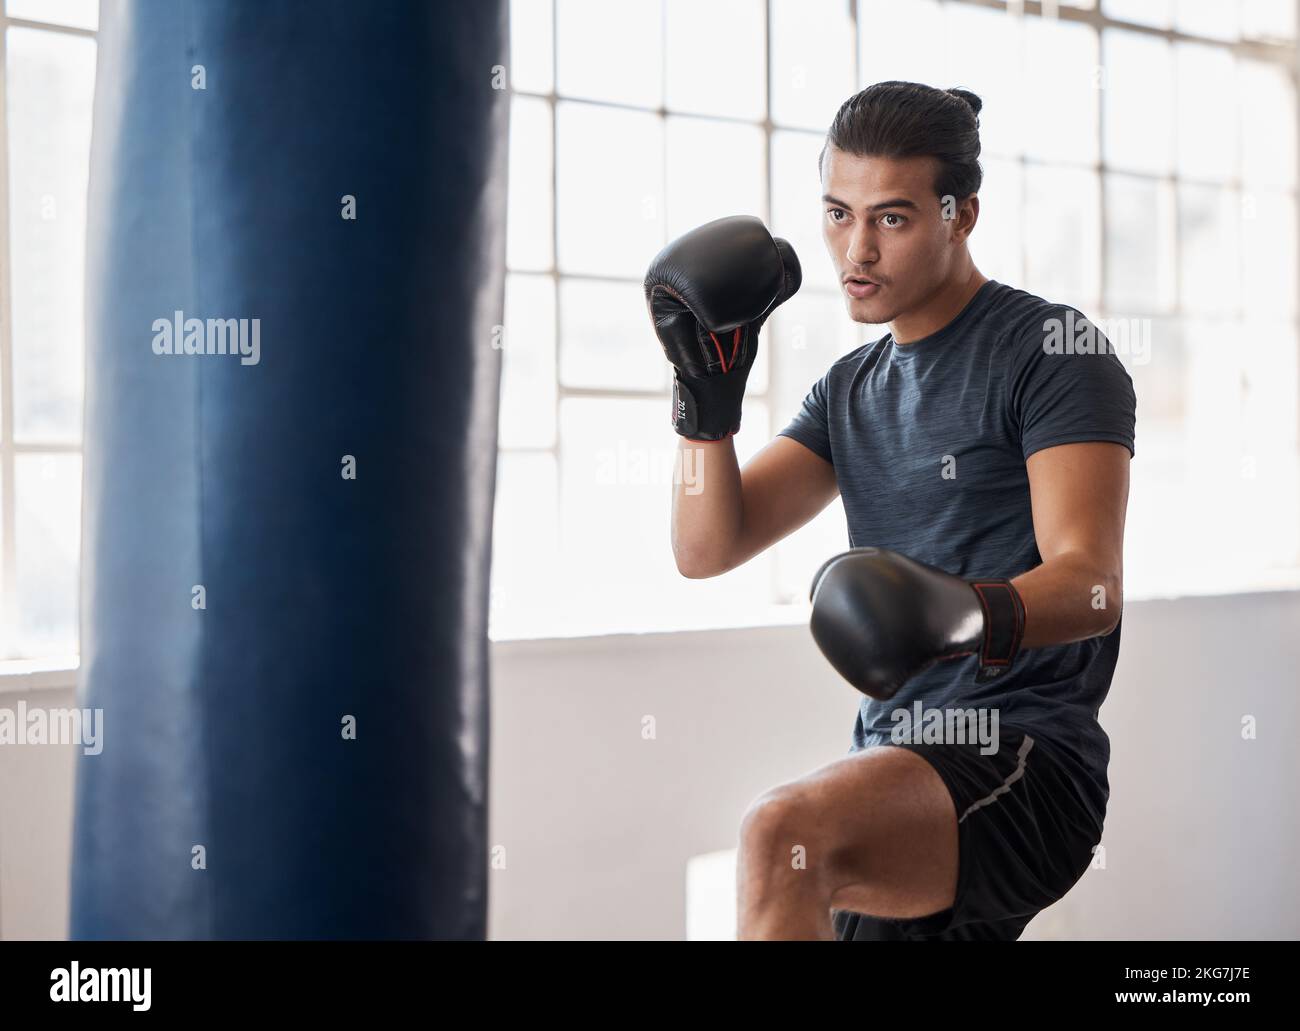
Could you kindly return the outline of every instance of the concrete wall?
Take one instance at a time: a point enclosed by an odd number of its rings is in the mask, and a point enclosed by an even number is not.
[[[492,876],[492,934],[499,938],[681,938],[685,931],[685,866],[691,856],[734,847],[737,824],[748,802],[766,788],[845,753],[857,698],[827,668],[802,626],[496,644],[494,648],[492,838],[498,865]],[[1300,592],[1132,602],[1126,609],[1121,663],[1102,719],[1112,737],[1111,800],[1104,841],[1106,867],[1089,871],[1068,897],[1031,923],[1025,938],[1300,938],[1300,892],[1295,871],[1300,860],[1300,760],[1294,738],[1300,715]],[[0,938],[60,937],[66,924],[72,786],[70,749],[0,746]],[[71,690],[49,688],[0,696],[0,706],[73,704]],[[1257,740],[1241,740],[1243,716],[1257,720]]]

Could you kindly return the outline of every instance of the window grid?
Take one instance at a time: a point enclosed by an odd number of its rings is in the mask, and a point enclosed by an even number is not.
[[[0,626],[9,630],[17,627],[18,606],[17,597],[16,481],[15,470],[18,456],[38,454],[81,455],[82,443],[48,443],[35,440],[18,442],[14,438],[13,318],[10,270],[12,266],[10,219],[10,152],[8,118],[8,29],[14,27],[96,39],[97,31],[88,29],[7,16],[0,0]],[[4,643],[0,661],[21,656],[16,641],[6,633],[0,640]]]
[[[552,213],[550,267],[544,271],[507,269],[511,275],[546,277],[554,294],[555,398],[555,439],[550,445],[535,447],[501,447],[501,454],[552,454],[557,479],[556,504],[562,508],[564,464],[561,460],[563,401],[573,398],[639,399],[664,397],[663,387],[636,390],[566,387],[561,377],[564,321],[561,284],[567,279],[591,279],[639,285],[637,280],[619,275],[601,276],[562,272],[558,261],[561,212],[558,203],[557,169],[559,161],[558,104],[580,104],[654,114],[664,127],[663,180],[667,184],[667,118],[690,113],[671,110],[663,97],[656,107],[563,96],[558,89],[559,31],[558,2],[551,3],[551,82],[549,92],[510,89],[510,95],[544,100],[550,116]],[[1224,181],[1203,180],[1181,174],[1175,158],[1169,172],[1158,174],[1110,167],[1105,148],[1106,104],[1097,97],[1096,161],[1076,162],[1043,159],[1026,154],[1022,146],[1016,156],[989,154],[1018,164],[1020,210],[1025,210],[1030,170],[1037,168],[1075,169],[1092,173],[1096,199],[1098,254],[1096,305],[1104,318],[1122,313],[1111,309],[1107,284],[1108,208],[1106,193],[1107,175],[1115,173],[1173,190],[1173,291],[1168,309],[1151,315],[1180,325],[1193,316],[1184,309],[1181,291],[1182,268],[1179,185],[1202,182],[1241,197],[1248,192],[1241,169]],[[1104,30],[1121,30],[1174,43],[1194,43],[1227,51],[1234,56],[1282,66],[1300,96],[1298,45],[1243,39],[1232,41],[1197,36],[1172,28],[1153,27],[1110,17],[1101,10],[1102,0],[1096,0],[1091,8],[1068,7],[1050,0],[941,0],[942,9],[965,6],[989,9],[1024,18],[1055,18],[1091,28],[1101,69],[1105,65]],[[774,122],[772,74],[772,0],[764,0],[764,21],[766,106],[762,120],[706,115],[709,120],[759,127],[762,131],[764,159],[762,194],[765,220],[770,224],[772,205],[772,144],[774,132],[805,133],[819,137],[822,133]],[[781,418],[774,405],[783,373],[780,347],[768,347],[769,378],[763,391],[747,390],[747,397],[768,401],[769,424]],[[852,54],[855,89],[864,87],[859,30],[860,0],[847,0],[853,41]],[[1023,283],[1028,272],[1027,226],[1022,226],[1017,246],[1019,272]],[[665,3],[662,63],[666,82],[669,61],[668,8]],[[1300,240],[1300,192],[1294,182],[1287,191],[1297,210],[1296,237]],[[775,561],[771,566],[772,601],[780,604],[779,570]],[[822,298],[837,299],[836,292],[813,286],[805,289]],[[1247,313],[1243,297],[1232,315],[1223,317],[1240,322]],[[1289,322],[1300,333],[1300,306]],[[1171,103],[1177,112],[1178,82],[1175,76]],[[1300,293],[1300,265],[1297,261],[1297,297]],[[563,511],[555,513],[562,526]]]
[[[9,135],[7,123],[7,28],[18,27],[95,38],[95,30],[6,16],[0,4],[0,199],[0,337],[0,620],[6,628],[17,626],[16,572],[17,568],[15,470],[17,456],[27,454],[81,455],[82,445],[14,441],[13,338],[9,209]],[[1248,40],[1225,41],[1197,36],[1179,30],[1136,24],[1106,16],[1098,3],[1088,10],[1032,0],[943,0],[944,7],[961,6],[985,8],[1028,17],[1050,17],[1091,26],[1104,62],[1103,30],[1115,29],[1176,43],[1195,43],[1285,68],[1293,89],[1297,87],[1297,46]],[[1083,168],[1094,173],[1098,204],[1100,311],[1114,315],[1107,306],[1107,225],[1106,174],[1113,172],[1173,189],[1175,203],[1174,284],[1171,308],[1160,316],[1178,324],[1188,318],[1179,287],[1182,270],[1177,221],[1179,184],[1204,182],[1242,197],[1250,192],[1239,173],[1221,182],[1204,181],[1175,171],[1162,174],[1109,168],[1104,148],[1106,105],[1098,104],[1098,161],[1087,163],[1048,161],[1018,153],[1022,209],[1029,168]],[[560,406],[569,398],[638,399],[663,397],[662,387],[638,391],[565,386],[560,378],[563,318],[562,281],[573,278],[635,284],[628,277],[561,273],[558,261],[559,207],[553,210],[550,267],[547,271],[510,270],[513,275],[545,277],[555,294],[554,333],[556,352],[556,439],[546,447],[502,447],[502,453],[549,453],[554,457],[557,480],[565,475],[560,456]],[[763,144],[762,197],[767,219],[772,209],[772,141],[774,132],[821,134],[801,128],[783,126],[773,122],[771,0],[763,4],[767,107],[762,121],[712,115],[697,117],[761,128]],[[654,108],[562,96],[553,82],[547,94],[510,88],[511,96],[533,97],[546,102],[551,122],[550,186],[553,203],[557,193],[558,133],[557,107],[560,102],[653,113],[663,122],[676,113],[663,102]],[[782,348],[768,348],[769,376],[765,390],[748,392],[752,398],[768,400],[769,421],[780,418],[772,404],[783,374]],[[848,0],[853,43],[852,52],[856,89],[864,85],[858,44],[859,2]],[[552,3],[551,74],[558,64],[558,15]],[[1021,277],[1025,274],[1026,251],[1023,230],[1018,249]],[[1285,191],[1300,213],[1300,192],[1294,184]],[[1246,313],[1244,299],[1227,319],[1240,320]],[[811,293],[829,299],[837,297],[832,291],[810,286]],[[1300,332],[1300,316],[1293,314],[1290,324]],[[563,497],[562,481],[556,497]],[[1295,287],[1300,295],[1300,274]]]

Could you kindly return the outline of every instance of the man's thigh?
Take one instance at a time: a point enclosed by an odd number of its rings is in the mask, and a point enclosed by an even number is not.
[[[920,940],[1016,940],[1034,914],[1063,897],[1086,871],[1101,835],[1104,810],[1088,798],[1089,785],[1081,784],[1068,758],[1051,743],[1003,725],[996,750],[989,752],[979,744],[936,743],[889,746],[927,760],[946,784],[957,813],[957,884],[952,907],[925,917],[906,918],[889,927],[896,914],[874,910],[872,899],[837,900],[835,930],[840,938],[879,940],[897,937]]]
[[[789,855],[789,846],[805,844],[809,866],[824,864],[821,872],[831,891],[831,907],[902,919],[925,916],[953,905],[958,877],[958,834],[956,809],[947,786],[929,762],[907,749],[886,746],[864,750],[829,764],[769,794],[769,801],[789,808],[792,819],[776,821],[789,827],[791,842],[772,842],[774,854]]]

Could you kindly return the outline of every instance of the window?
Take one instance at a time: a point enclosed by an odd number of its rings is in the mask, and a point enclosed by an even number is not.
[[[1117,0],[1000,4],[962,0],[728,0],[707,4],[668,0],[619,7],[591,0],[516,0],[512,5],[512,111],[507,305],[493,589],[494,637],[693,628],[798,619],[812,573],[847,541],[839,504],[767,554],[714,581],[684,581],[673,569],[668,536],[674,434],[668,424],[669,373],[644,312],[639,279],[661,245],[696,224],[728,214],[755,213],[793,244],[804,262],[804,289],[768,323],[736,445],[742,463],[791,419],[808,388],[838,356],[885,331],[848,322],[820,240],[815,158],[835,110],[857,87],[894,77],[969,88],[984,99],[982,215],[971,249],[985,275],[1076,306],[1102,322],[1134,379],[1140,402],[1126,553],[1127,597],[1300,585],[1300,472],[1297,349],[1295,4],[1252,0]]]
[[[97,2],[8,0],[0,45],[0,66],[4,74],[4,145],[0,165],[0,270],[0,536],[0,659],[72,656],[77,652],[77,620],[83,343],[83,265],[87,180],[98,8]]]
[[[857,87],[893,76],[967,87],[982,95],[985,181],[973,252],[985,274],[1070,303],[1133,334],[1127,361],[1139,394],[1138,448],[1128,520],[1128,597],[1300,585],[1300,486],[1297,311],[1296,3],[1273,0],[1087,0],[999,4],[991,0],[648,0],[624,6],[584,0],[514,0],[512,20],[508,275],[493,594],[494,637],[691,628],[798,619],[812,572],[846,541],[839,504],[769,553],[714,581],[683,581],[669,558],[668,516],[676,439],[668,425],[668,371],[644,312],[639,280],[650,257],[671,237],[720,214],[755,213],[793,243],[805,262],[805,287],[771,319],[752,377],[738,447],[742,462],[780,430],[833,359],[881,332],[848,322],[819,239],[815,157],[836,106]],[[3,140],[0,150],[0,659],[54,659],[76,653],[82,386],[82,261],[98,6],[95,0],[5,0],[0,28]]]

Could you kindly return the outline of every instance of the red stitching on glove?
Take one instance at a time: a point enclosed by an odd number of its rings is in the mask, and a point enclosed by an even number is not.
[[[722,368],[723,373],[728,372],[727,361],[722,351],[720,343],[715,335],[710,330],[709,334],[715,345]]]

